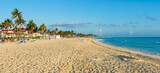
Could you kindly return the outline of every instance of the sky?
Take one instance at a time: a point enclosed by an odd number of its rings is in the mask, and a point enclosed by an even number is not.
[[[73,30],[77,33],[82,33],[87,34],[89,33],[107,37],[160,37],[160,0],[0,0],[0,22],[2,22],[6,19],[12,17],[11,13],[16,7],[21,12],[23,17],[27,22],[26,25],[30,19],[31,20],[32,20],[39,26],[44,23],[47,27],[47,28],[51,30],[57,28],[60,30]]]

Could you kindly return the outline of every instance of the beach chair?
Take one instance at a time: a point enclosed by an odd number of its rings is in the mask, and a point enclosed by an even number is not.
[[[9,40],[5,39],[3,40],[6,42]]]
[[[14,41],[17,41],[17,39],[14,39]]]
[[[37,40],[31,40],[31,42],[35,42]]]
[[[2,40],[3,44],[5,41],[3,38]]]
[[[9,39],[6,41],[10,42],[12,40]]]
[[[24,42],[25,43],[26,43],[25,39]]]
[[[21,40],[20,43],[23,43],[23,40]]]

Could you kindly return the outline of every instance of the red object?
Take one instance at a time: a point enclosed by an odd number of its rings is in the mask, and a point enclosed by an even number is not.
[[[28,31],[24,28],[21,28],[22,33],[23,32],[24,32]],[[1,30],[3,31],[1,32],[7,32],[7,30]],[[15,31],[13,30],[8,30],[9,31],[14,31],[15,34]]]
[[[1,32],[7,32],[7,30],[1,30],[3,31]],[[13,30],[8,30],[9,31],[14,31],[15,34],[15,31]]]
[[[21,28],[21,31],[26,31],[26,29],[25,28]]]
[[[7,30],[1,30],[6,32]],[[14,31],[12,30],[8,30],[9,31]]]

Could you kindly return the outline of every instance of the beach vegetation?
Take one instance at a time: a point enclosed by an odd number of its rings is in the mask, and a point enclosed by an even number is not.
[[[33,22],[33,20],[30,20],[27,25],[27,28],[26,29],[29,31],[30,34],[32,34],[33,33],[33,31],[37,31],[38,28],[37,25]],[[36,27],[37,27],[37,28]],[[36,29],[35,28],[36,28]]]
[[[47,28],[45,24],[41,24],[43,25],[40,25],[39,30],[41,33],[45,33],[47,30]]]
[[[40,39],[40,36],[36,36],[38,37],[32,37],[32,39]]]
[[[16,8],[11,12],[12,16],[11,19],[6,19],[4,22],[0,23],[0,30],[5,30],[6,35],[5,33],[6,36],[9,29],[15,33],[16,37],[13,37],[18,39],[23,38],[28,38],[24,36],[24,32],[24,31],[28,30],[26,31],[30,34],[28,35],[32,35],[32,36],[27,37],[29,38],[36,39],[40,39],[40,37],[41,36],[37,36],[31,37],[33,36],[33,33],[36,33],[34,34],[39,33],[44,35],[42,36],[41,37],[47,37],[45,36],[46,34],[50,36],[56,35],[60,35],[62,37],[68,37],[66,38],[75,37],[96,37],[96,35],[89,34],[75,33],[74,30],[68,31],[64,31],[60,30],[57,28],[56,28],[52,30],[47,29],[47,27],[44,23],[38,27],[36,23],[35,24],[33,20],[29,20],[28,24],[26,26],[26,20],[24,20],[22,16],[22,12],[21,12]],[[9,37],[3,36],[0,34],[0,38],[6,38],[6,39]],[[4,31],[1,31],[0,33],[4,33]],[[11,37],[13,38],[12,35]],[[6,31],[7,29],[7,33]],[[22,34],[23,36],[21,36]],[[18,35],[20,36],[17,36]]]

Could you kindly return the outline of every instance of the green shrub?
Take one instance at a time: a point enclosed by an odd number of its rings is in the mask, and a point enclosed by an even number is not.
[[[40,36],[36,37],[32,37],[32,39],[40,39]]]

